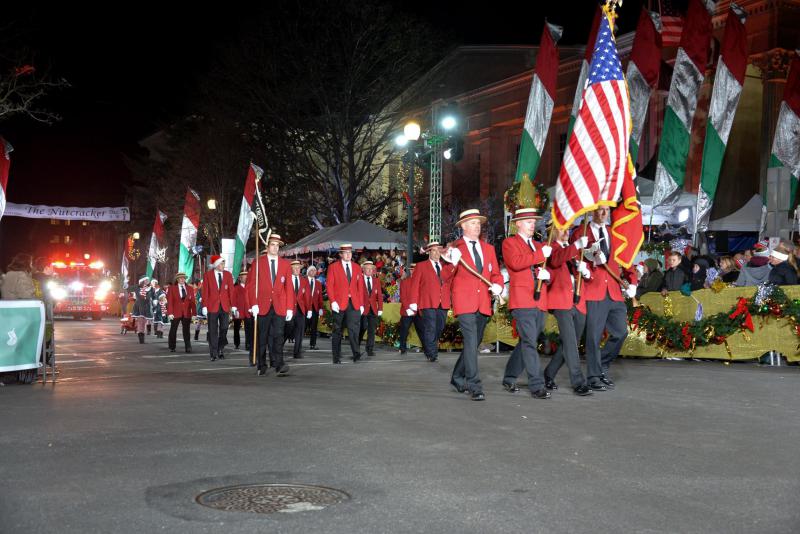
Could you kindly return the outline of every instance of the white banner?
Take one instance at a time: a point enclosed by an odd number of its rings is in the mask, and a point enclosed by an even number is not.
[[[14,216],[27,218],[95,221],[99,222],[108,221],[130,221],[130,211],[128,207],[67,207],[36,205],[18,204],[7,202],[4,216]]]

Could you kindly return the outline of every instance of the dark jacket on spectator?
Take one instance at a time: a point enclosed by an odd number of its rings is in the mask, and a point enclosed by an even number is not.
[[[659,264],[657,260],[650,258],[645,261],[648,271],[639,282],[637,289],[637,297],[650,292],[659,292],[664,282],[664,274],[659,269]]]
[[[781,263],[773,266],[769,274],[768,279],[770,283],[781,286],[786,285],[798,285],[798,277],[796,271],[788,261],[785,261]]]
[[[728,284],[736,282],[740,273],[736,270],[733,270],[720,275],[723,282],[728,283]]]
[[[674,269],[667,269],[664,274],[664,282],[661,289],[665,289],[668,291],[679,291],[684,283],[688,282],[689,280],[684,270],[679,266]]]
[[[693,263],[699,267],[698,272],[693,272],[691,279],[691,290],[694,291],[704,289],[707,272],[710,263],[704,258],[698,256]]]

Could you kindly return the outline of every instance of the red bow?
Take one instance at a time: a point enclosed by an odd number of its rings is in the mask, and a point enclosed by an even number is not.
[[[752,332],[754,332],[754,328],[751,315],[749,311],[747,300],[744,298],[739,298],[736,309],[729,317],[730,319],[734,319],[742,314],[744,317],[743,326],[748,329]]]

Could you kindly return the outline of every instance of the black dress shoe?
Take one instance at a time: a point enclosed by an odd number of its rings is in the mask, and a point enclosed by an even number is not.
[[[351,357],[353,363],[355,363],[361,360],[361,356],[362,355],[358,354]]]
[[[475,392],[471,394],[471,400],[476,401],[484,401],[485,399],[485,395],[481,392]]]
[[[551,397],[551,393],[545,389],[541,389],[531,392],[531,396],[536,399],[548,399]]]
[[[431,358],[428,360],[432,363],[434,363],[438,361],[438,358],[434,357],[435,358]]]
[[[257,374],[259,376],[264,376],[266,374],[266,370],[262,368],[260,369],[258,369]]]
[[[553,379],[547,378],[545,378],[545,388],[549,390],[557,390],[558,386]]]
[[[280,367],[280,369],[276,372],[276,376],[281,377],[283,377],[288,376],[289,372],[289,366],[285,364],[284,365]]]
[[[511,383],[503,382],[502,384],[504,389],[509,392],[511,393],[515,393],[519,391],[519,386],[515,383]]]
[[[223,353],[220,353],[218,356],[219,359],[225,359],[225,357]]]
[[[604,383],[598,381],[598,382],[589,383],[588,386],[591,390],[596,391],[608,391],[608,389],[605,384],[602,384]]]
[[[235,345],[234,348],[238,350],[239,349],[239,345]]]
[[[463,393],[466,391],[465,387],[460,385],[457,383],[452,379],[451,378],[450,384],[455,388],[458,393]]]
[[[400,355],[406,355],[407,351],[403,349],[400,349]]]
[[[176,349],[174,348],[170,348],[170,352],[172,353],[176,352]]]
[[[312,345],[308,348],[311,350],[316,350],[317,347],[314,345]]]
[[[293,355],[293,358],[296,359],[302,359],[303,357],[302,353],[297,355]]]
[[[576,386],[573,390],[575,395],[582,396],[587,396],[592,394],[593,393],[589,386],[584,384],[585,385]]]
[[[190,353],[192,352],[192,348],[189,346],[190,347],[186,347],[185,350],[186,353]]]
[[[210,361],[216,361],[217,359],[215,356],[211,356],[210,359]]]
[[[333,364],[342,364],[341,359],[334,359],[333,362]]]
[[[615,385],[613,381],[606,375],[602,375],[600,378],[600,382],[604,384],[608,389],[614,389]]]

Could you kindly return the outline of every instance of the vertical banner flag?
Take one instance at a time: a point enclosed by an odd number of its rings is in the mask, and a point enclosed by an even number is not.
[[[185,273],[191,280],[194,275],[194,259],[193,250],[196,244],[197,234],[199,226],[200,210],[199,195],[192,188],[187,188],[179,249],[179,271]]]
[[[690,145],[691,126],[697,104],[698,94],[703,81],[710,48],[711,30],[711,14],[714,8],[715,0],[689,0],[686,25],[683,32],[674,67],[665,113],[656,173],[653,206],[672,205],[678,198],[684,186],[686,166]]]
[[[7,186],[10,168],[10,154],[13,150],[13,147],[0,135],[0,218],[1,220],[5,210],[7,194]]]
[[[662,24],[662,45],[665,47],[672,47],[679,46],[682,38],[683,21],[680,10],[676,4],[676,0],[659,0],[660,10],[660,16]]]
[[[515,181],[519,182],[526,173],[532,181],[535,177],[548,132],[553,110],[557,87],[556,83],[558,70],[558,50],[556,44],[564,31],[562,27],[545,22],[545,26],[543,30],[529,97],[520,146],[518,162]]]
[[[644,240],[643,220],[635,186],[633,182],[634,168],[631,160],[628,159],[628,170],[625,175],[622,187],[620,201],[611,213],[611,239],[614,259],[625,268],[630,268],[634,261]]]
[[[600,22],[588,77],[589,84],[583,95],[579,111],[559,175],[552,209],[554,224],[559,228],[569,228],[576,217],[594,209],[600,205],[615,206],[620,194],[626,173],[630,173],[629,147],[630,123],[629,97],[608,14],[603,14]]]
[[[747,36],[745,26],[746,12],[732,1],[727,18],[720,56],[718,61],[710,105],[702,158],[701,180],[697,198],[696,215],[696,232],[707,231],[720,172],[726,147],[743,86],[748,57],[747,52]]]
[[[661,39],[660,32],[661,24],[659,15],[642,8],[636,30],[626,74],[631,101],[630,106],[631,111],[632,131],[630,141],[630,150],[632,161],[636,162],[639,148],[639,144],[645,121],[651,95],[658,82],[661,60]]]
[[[126,291],[128,287],[129,265],[128,259],[128,255],[127,240],[123,252],[120,269],[121,287],[122,291]]]
[[[791,196],[790,205],[794,207],[800,176],[800,50],[796,50],[796,56],[791,63],[787,82],[785,87],[775,131],[769,167],[787,167],[791,173]]]
[[[147,277],[152,278],[156,265],[160,257],[163,256],[163,249],[161,246],[164,241],[164,228],[163,224],[167,217],[164,213],[159,210],[156,216],[151,237],[150,244],[148,251],[146,275]]]
[[[244,189],[236,237],[234,258],[232,266],[234,280],[236,280],[241,271],[246,252],[246,248],[250,235],[255,217],[253,204],[254,200],[256,186],[256,182],[261,179],[263,172],[261,168],[252,163],[249,167]]]
[[[0,305],[0,358],[0,373],[31,369],[43,366],[40,357],[45,331],[45,314],[44,303],[38,300],[1,300]]]
[[[598,5],[594,17],[586,47],[584,58],[581,65],[576,91],[573,102],[573,105],[568,124],[567,139],[570,138],[577,118],[582,101],[583,93],[585,89],[589,66],[593,56],[600,20],[603,16],[602,8]]]

